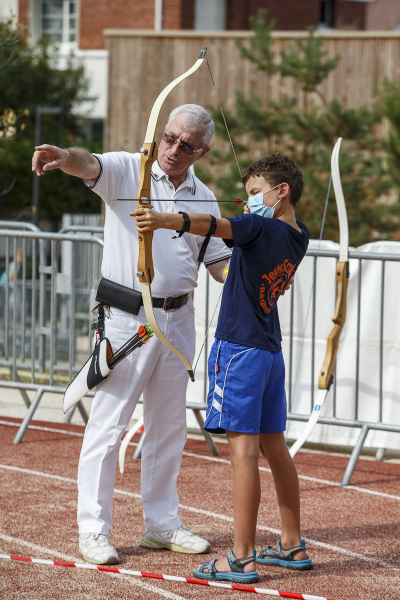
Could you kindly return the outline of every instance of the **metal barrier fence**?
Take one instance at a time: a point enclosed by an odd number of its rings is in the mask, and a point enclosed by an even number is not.
[[[390,254],[349,251],[349,260],[356,259],[358,263],[357,291],[356,344],[354,384],[354,406],[352,418],[342,418],[337,415],[337,376],[334,377],[333,390],[332,415],[319,418],[318,423],[328,425],[336,425],[361,429],[341,482],[342,485],[348,485],[367,436],[369,430],[400,433],[400,424],[388,423],[383,422],[383,415],[384,363],[383,359],[384,339],[384,327],[385,313],[384,308],[386,273],[386,263],[400,263],[400,255]],[[362,287],[362,266],[365,261],[377,261],[381,265],[378,315],[379,323],[379,352],[378,403],[377,407],[378,421],[365,421],[360,418],[360,406],[359,402],[360,382],[361,311],[362,299],[361,293]],[[310,390],[310,405],[308,414],[300,414],[293,411],[293,395],[294,391],[293,378],[295,367],[293,355],[294,305],[294,294],[292,289],[290,301],[290,345],[288,371],[288,420],[307,422],[313,409],[315,389],[312,383]],[[316,382],[315,360],[316,320],[316,287],[314,287],[312,297],[311,328],[311,347],[310,382]],[[333,250],[325,250],[309,249],[306,256],[313,257],[314,269],[317,258],[339,258],[339,251]]]
[[[103,233],[103,228],[74,225],[66,227],[57,233],[43,233],[35,226],[28,223],[0,222],[0,243],[5,243],[5,268],[0,283],[0,366],[10,370],[11,381],[0,380],[0,387],[19,389],[28,410],[13,443],[21,442],[44,393],[50,392],[63,394],[66,388],[56,380],[57,374],[68,374],[68,382],[92,353],[91,310],[95,303],[95,294],[100,277],[100,261],[93,249],[103,247],[103,240],[96,236]],[[206,404],[190,403],[185,406],[192,411],[212,454],[219,454],[212,437],[201,428],[205,424],[200,410],[205,410]],[[76,248],[79,243],[89,246],[86,253],[80,253],[87,261],[85,287],[77,287],[77,253]],[[67,268],[60,272],[60,244],[70,242],[67,254]],[[77,406],[85,423],[89,418],[83,405],[80,401]],[[29,382],[20,381],[18,369],[31,377]],[[27,390],[36,391],[32,403],[27,394]],[[70,421],[74,408],[68,414],[65,420]],[[45,383],[37,375],[44,374]],[[78,319],[85,325],[77,327]],[[46,243],[50,245],[49,258]],[[79,260],[80,273],[83,265]]]
[[[73,275],[76,265],[76,247],[78,243],[88,245],[88,262],[93,265],[93,256],[92,245],[103,248],[103,242],[100,238],[88,235],[75,235],[71,233],[46,233],[33,226],[30,231],[14,231],[0,228],[0,242],[5,241],[5,268],[0,281],[0,304],[3,308],[3,317],[0,321],[0,342],[1,352],[0,366],[10,367],[12,371],[12,379],[16,380],[16,368],[26,368],[29,362],[32,382],[35,382],[35,372],[44,373],[46,369],[46,360],[49,373],[49,384],[52,386],[55,372],[68,372],[69,378],[80,369],[75,363],[79,355],[89,356],[91,352],[90,339],[85,347],[77,347],[76,325],[78,320],[85,322],[82,328],[87,335],[91,325],[88,290],[96,290],[100,276],[99,269],[96,274],[91,267],[88,271],[88,276],[84,288],[79,288]],[[60,242],[71,242],[71,261],[69,273],[59,273]],[[69,306],[66,320],[62,315],[66,298]],[[50,246],[48,263],[48,242]]]
[[[95,249],[102,250],[103,242],[98,236],[103,229],[81,226],[71,226],[57,233],[44,233],[31,224],[0,222],[0,240],[5,246],[6,267],[0,281],[0,367],[6,367],[10,372],[12,381],[0,381],[0,386],[20,390],[28,411],[14,442],[21,441],[43,394],[47,392],[64,393],[65,387],[56,381],[57,374],[64,373],[70,381],[92,351],[90,329],[91,321],[90,308],[94,301],[94,293],[100,277],[98,259],[93,259]],[[350,251],[350,259],[358,261],[357,298],[357,324],[354,387],[354,413],[351,418],[345,418],[337,413],[336,394],[336,376],[333,391],[332,415],[319,418],[321,424],[360,428],[360,433],[342,480],[342,485],[348,484],[369,430],[400,433],[400,424],[387,423],[383,421],[384,362],[383,358],[385,313],[384,304],[386,263],[400,262],[400,255],[369,253]],[[367,261],[379,261],[381,265],[379,321],[379,380],[377,404],[378,421],[367,421],[360,418],[359,396],[360,382],[360,324],[362,277],[362,265]],[[296,367],[294,357],[295,320],[294,315],[296,281],[289,293],[289,353],[287,362],[288,380],[288,421],[307,421],[313,407],[315,386],[311,383],[309,411],[303,414],[293,409]],[[87,249],[88,279],[82,289],[78,287],[74,276],[77,244],[84,244]],[[316,293],[314,288],[312,297],[310,382],[316,382],[315,359],[316,329]],[[60,273],[60,242],[70,242],[69,254],[70,270]],[[188,403],[201,428],[203,420],[200,411],[206,408],[207,383],[204,379],[203,403]],[[309,249],[307,255],[315,262],[319,259],[338,258],[338,251]],[[218,453],[211,437],[203,432],[212,454]],[[29,372],[30,382],[21,382],[17,370]],[[88,417],[81,402],[78,406],[85,423]],[[207,327],[209,316],[207,299],[205,306],[205,323]],[[35,390],[35,397],[31,403],[26,390]],[[207,360],[207,343],[203,360]],[[96,272],[90,267],[95,262]],[[207,298],[209,289],[207,278]],[[38,382],[38,374],[43,375]]]
[[[103,248],[103,241],[95,236],[69,233],[46,233],[29,224],[2,222],[1,226],[11,227],[7,229],[0,229],[0,240],[5,246],[5,269],[0,280],[0,305],[3,309],[0,321],[0,366],[10,370],[11,381],[1,381],[1,386],[19,389],[27,407],[29,420],[23,424],[25,430],[45,391],[61,392],[60,387],[55,384],[56,373],[68,373],[69,381],[91,353],[90,324],[89,297],[87,290],[95,290],[99,280],[99,273],[90,272],[85,290],[77,289],[75,277],[71,276],[66,280],[59,272],[60,242],[71,242],[71,274],[76,264],[75,252],[77,243],[89,244],[89,262],[93,263],[93,246]],[[77,298],[83,298],[82,314],[80,318],[86,325],[86,335],[79,336],[77,312]],[[21,382],[17,369],[23,370],[30,377],[31,383]],[[83,404],[79,403],[78,408],[85,422],[89,419]],[[37,391],[32,404],[27,394],[28,389]],[[15,441],[21,441],[23,434],[21,429]],[[48,265],[47,244],[50,251],[50,260]],[[42,373],[41,382],[36,381]],[[12,225],[20,230],[11,230]],[[65,312],[67,301],[69,306]]]

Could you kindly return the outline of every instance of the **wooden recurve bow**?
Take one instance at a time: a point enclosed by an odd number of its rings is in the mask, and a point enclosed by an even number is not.
[[[159,95],[152,108],[143,145],[141,149],[141,169],[139,185],[137,195],[137,203],[139,207],[152,208],[150,197],[151,193],[151,171],[153,162],[157,159],[158,151],[155,136],[157,121],[163,103],[171,90],[197,70],[203,63],[206,56],[206,47],[201,52],[198,60],[190,69],[170,83]],[[179,358],[187,369],[190,379],[194,382],[194,375],[193,368],[188,359],[176,348],[169,341],[162,332],[156,320],[152,304],[151,283],[154,277],[154,269],[152,255],[152,247],[153,231],[138,234],[139,245],[138,276],[141,286],[144,308],[147,320],[155,334],[165,346]]]
[[[311,433],[319,418],[330,388],[333,382],[336,360],[341,333],[345,324],[347,304],[347,292],[349,277],[349,236],[347,214],[339,170],[339,154],[342,138],[338,138],[332,153],[331,164],[332,180],[338,212],[340,237],[339,250],[339,259],[336,266],[336,279],[338,283],[338,289],[334,316],[332,320],[335,325],[328,337],[325,358],[319,376],[318,385],[319,389],[310,418],[300,436],[290,448],[290,453],[293,458],[297,452],[303,445]]]

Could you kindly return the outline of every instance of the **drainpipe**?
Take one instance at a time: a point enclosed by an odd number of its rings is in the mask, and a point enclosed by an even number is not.
[[[155,2],[155,7],[154,26],[154,30],[159,33],[162,29],[163,15],[163,0],[154,0]]]

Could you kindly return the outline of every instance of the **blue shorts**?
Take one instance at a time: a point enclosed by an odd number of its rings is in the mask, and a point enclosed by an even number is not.
[[[285,369],[282,352],[276,353],[261,349],[244,346],[216,339],[211,350],[208,363],[209,379],[208,407],[204,429],[212,433],[223,434],[225,430],[239,432],[255,434],[266,433],[279,433],[285,431],[287,415],[285,384]]]

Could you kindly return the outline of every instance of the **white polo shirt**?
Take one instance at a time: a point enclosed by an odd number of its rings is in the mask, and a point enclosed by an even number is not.
[[[106,206],[102,276],[128,287],[140,290],[140,284],[137,274],[138,250],[138,237],[135,218],[128,215],[136,209],[136,201],[127,201],[115,199],[136,199],[140,175],[140,153],[111,152],[100,155],[94,154],[101,166],[101,172],[96,182],[86,180],[85,184],[98,194],[104,201]],[[152,249],[154,268],[154,278],[152,284],[152,295],[156,297],[175,296],[185,294],[197,287],[198,256],[204,237],[185,233],[180,238],[172,239],[175,234],[172,230],[159,229],[154,232]],[[156,160],[152,167],[151,198],[154,211],[176,213],[182,211],[188,213],[204,213],[213,215],[217,218],[221,217],[218,202],[201,202],[200,200],[216,200],[211,190],[189,171],[184,182],[176,190]],[[206,251],[204,261],[206,266],[230,257],[231,252],[221,239],[212,237]],[[156,199],[168,200],[162,202]]]

